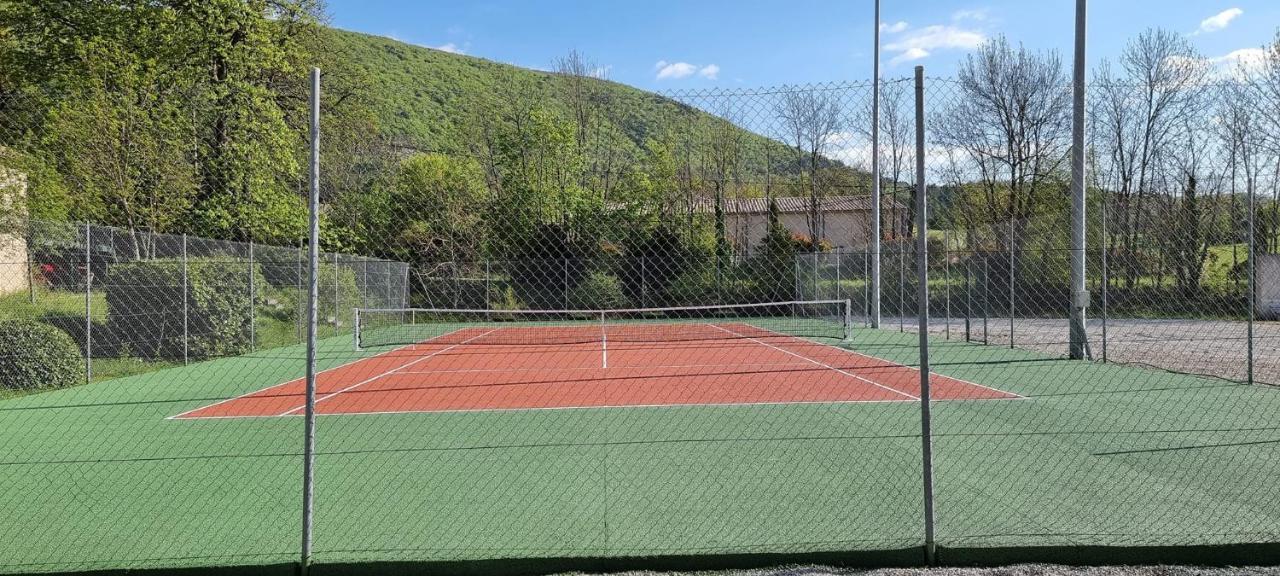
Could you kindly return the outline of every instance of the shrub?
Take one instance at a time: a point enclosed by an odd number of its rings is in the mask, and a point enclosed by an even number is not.
[[[54,327],[31,320],[0,320],[0,389],[15,389],[60,388],[82,383],[85,377],[83,356],[70,336]]]
[[[570,295],[570,302],[572,307],[580,309],[604,309],[625,308],[629,306],[629,302],[623,290],[622,284],[618,277],[602,271],[592,271],[586,275],[572,291]]]
[[[166,259],[115,264],[109,270],[104,284],[107,298],[109,331],[128,345],[130,351],[144,358],[182,358],[184,350],[184,302],[182,261]],[[246,262],[227,258],[194,258],[188,260],[185,301],[186,336],[186,353],[189,358],[196,359],[243,354],[250,348],[250,327],[255,303],[250,301],[249,278]],[[257,306],[265,305],[268,284],[262,276],[260,266],[254,265]]]

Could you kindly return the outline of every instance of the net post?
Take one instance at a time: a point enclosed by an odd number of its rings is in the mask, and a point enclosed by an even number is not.
[[[185,232],[182,236],[181,253],[182,275],[182,317],[183,339],[183,355],[184,365],[189,364],[189,289],[188,235]]]
[[[926,562],[932,566],[936,559],[933,469],[932,447],[930,371],[929,356],[929,332],[927,248],[927,187],[925,179],[924,76],[924,66],[915,66],[916,174],[917,259],[918,281],[919,365],[921,396],[921,425],[925,548]]]
[[[846,342],[852,339],[852,304],[851,299],[845,299],[843,302],[843,338]]]
[[[353,309],[353,336],[354,350],[358,352],[362,350],[361,345],[361,309],[358,307]]]
[[[486,259],[485,262],[485,310],[487,311],[491,309],[492,305],[491,296],[491,265],[490,260]],[[491,320],[490,315],[486,312],[486,321]]]
[[[85,246],[84,258],[85,270],[85,291],[84,295],[85,313],[85,366],[86,370],[85,379],[86,384],[92,380],[92,279],[93,275],[92,271],[91,252],[92,241],[91,234],[91,225],[86,221],[83,226]]]

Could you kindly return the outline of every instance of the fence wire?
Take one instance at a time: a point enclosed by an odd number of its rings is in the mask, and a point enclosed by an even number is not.
[[[850,83],[665,94],[643,109],[589,94],[561,108],[509,89],[456,128],[464,141],[449,151],[371,146],[365,159],[322,148],[322,227],[318,301],[308,302],[301,171],[305,125],[258,189],[238,197],[224,229],[200,194],[247,188],[202,164],[207,154],[135,157],[107,131],[72,146],[58,139],[71,115],[42,114],[44,97],[12,96],[0,109],[6,226],[0,267],[0,433],[0,570],[11,572],[293,563],[299,558],[307,306],[318,311],[312,563],[466,561],[899,551],[924,546],[919,317],[929,313],[936,543],[946,550],[1255,544],[1280,542],[1275,415],[1280,404],[1280,333],[1271,317],[1280,235],[1277,156],[1251,118],[1232,117],[1250,83],[1185,86],[1179,117],[1140,117],[1142,86],[1098,82],[1090,95],[1086,359],[1070,359],[1070,91],[1054,80],[1010,88],[963,77],[925,81],[925,183],[916,182],[914,92],[906,79],[882,82],[879,148],[881,239],[872,238],[871,84]],[[928,198],[927,233],[916,226],[918,186]],[[50,202],[61,194],[84,200],[84,210]],[[871,283],[877,253],[882,284]],[[1143,131],[1168,135],[1143,144]]]

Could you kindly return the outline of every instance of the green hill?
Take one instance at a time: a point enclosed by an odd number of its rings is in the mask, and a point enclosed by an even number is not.
[[[377,114],[383,135],[419,148],[449,150],[457,146],[455,132],[485,99],[504,98],[515,86],[526,96],[567,111],[566,95],[573,79],[560,74],[528,69],[475,57],[426,48],[383,37],[327,28],[321,33],[322,41],[368,84],[370,104]],[[668,128],[686,128],[699,122],[722,123],[720,119],[667,97],[608,80],[586,78],[603,121],[637,147],[642,146],[646,138]],[[788,153],[780,142],[740,129],[744,149],[762,150],[773,147],[778,158]]]

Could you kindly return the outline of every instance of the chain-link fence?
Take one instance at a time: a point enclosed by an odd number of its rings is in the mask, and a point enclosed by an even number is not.
[[[1280,501],[1275,492],[1279,358],[1274,322],[1257,318],[1276,279],[1258,273],[1280,245],[1274,139],[1237,99],[1266,93],[1251,83],[1187,84],[1171,96],[1179,114],[1142,115],[1144,87],[1114,80],[1091,87],[1086,235],[1087,342],[1071,337],[1070,91],[1048,63],[1043,75],[973,74],[923,84],[924,148],[917,148],[913,84],[897,79],[880,84],[878,182],[872,177],[871,84],[848,83],[621,98],[572,73],[552,77],[564,101],[550,105],[513,84],[455,125],[460,143],[443,149],[371,145],[366,158],[320,149],[320,245],[313,302],[303,220],[302,170],[294,165],[266,181],[285,201],[231,218],[227,241],[182,235],[181,230],[218,230],[201,195],[230,188],[236,204],[260,207],[275,201],[223,176],[203,182],[203,155],[126,160],[115,184],[91,177],[115,166],[96,155],[114,142],[107,135],[70,147],[34,100],[0,107],[11,230],[4,238],[0,481],[0,569],[10,571],[270,565],[292,569],[304,523],[308,526],[307,561],[322,567],[391,562],[532,562],[539,570],[668,562],[746,562],[783,558],[922,562],[918,548],[937,543],[941,562],[1020,558],[1100,560],[1112,549],[1235,563],[1240,546],[1280,543]],[[102,203],[94,224],[44,218],[62,193]],[[181,192],[198,199],[146,212],[119,206]],[[159,160],[177,164],[191,180],[156,180]],[[293,127],[297,141],[275,161],[300,163],[305,127]],[[308,308],[316,309],[316,344],[307,350]],[[140,215],[163,234],[117,224]],[[931,435],[922,434],[922,406],[930,406]],[[308,351],[318,373],[308,386]],[[929,344],[918,332],[927,312]]]

